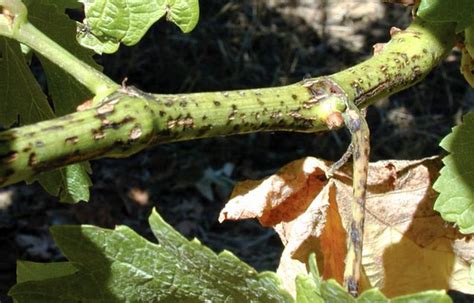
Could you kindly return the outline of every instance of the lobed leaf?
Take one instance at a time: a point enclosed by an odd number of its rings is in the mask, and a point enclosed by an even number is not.
[[[433,188],[440,193],[433,208],[440,213],[444,220],[455,223],[459,228],[460,232],[467,234],[474,233],[474,163],[472,160],[472,151],[474,147],[474,113],[469,113],[464,116],[463,123],[453,128],[451,133],[449,134],[441,141],[440,146],[450,153],[450,154],[443,159],[444,166],[440,172],[440,176],[435,183]]]
[[[84,4],[86,17],[82,24],[78,24],[78,32],[77,37],[80,43],[85,47],[92,49],[99,54],[104,53],[114,53],[119,47],[120,43],[130,46],[137,43],[154,23],[166,15],[166,19],[174,23],[185,33],[190,32],[196,25],[199,18],[199,5],[198,0],[154,0],[150,1],[136,0],[79,0]]]
[[[388,298],[435,289],[453,289],[468,293],[474,293],[470,264],[474,258],[474,242],[446,223],[432,208],[437,194],[432,190],[432,183],[437,176],[441,162],[433,157],[416,161],[399,161],[393,160],[370,163],[367,195],[361,285],[362,290],[377,286]],[[263,226],[271,226],[276,230],[285,246],[277,273],[291,281],[303,270],[309,253],[316,252],[322,277],[326,280],[334,279],[342,285],[347,235],[351,220],[352,186],[351,188],[352,168],[347,164],[329,180],[325,177],[331,163],[309,157],[288,164],[275,174],[263,180],[240,182],[235,188],[231,199],[221,212],[220,220],[239,220],[247,218],[257,218]],[[329,288],[327,295],[339,296],[340,290]],[[288,290],[294,292],[290,285],[284,283]],[[472,146],[465,149],[472,152]]]
[[[292,298],[280,288],[278,279],[274,273],[258,273],[229,252],[225,251],[217,255],[196,240],[189,241],[174,230],[153,210],[149,219],[150,225],[160,244],[154,244],[141,237],[129,228],[124,226],[119,226],[114,230],[104,229],[92,226],[55,226],[50,229],[57,244],[66,257],[77,268],[77,272],[66,276],[62,275],[51,278],[42,279],[34,277],[13,287],[10,291],[10,295],[19,302],[150,302],[291,302]],[[47,268],[54,271],[54,267]]]

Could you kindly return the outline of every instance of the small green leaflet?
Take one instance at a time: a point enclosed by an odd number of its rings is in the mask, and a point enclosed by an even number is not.
[[[151,229],[160,244],[151,243],[126,226],[119,226],[114,230],[100,228],[92,226],[55,226],[50,229],[58,246],[69,261],[56,268],[49,264],[44,266],[48,271],[47,275],[38,272],[36,264],[19,264],[27,269],[18,270],[20,282],[11,289],[9,293],[17,302],[127,302],[288,302],[293,302],[291,296],[280,288],[279,280],[275,274],[270,272],[259,273],[226,250],[218,255],[196,240],[188,241],[164,221],[154,210],[149,218]]]
[[[54,196],[58,196],[62,202],[72,203],[76,203],[80,201],[88,201],[90,196],[89,187],[93,184],[88,176],[92,171],[88,162],[83,162],[40,174],[38,177],[38,181],[48,193]]]
[[[462,32],[467,27],[474,24],[474,0],[421,0],[419,7],[416,14],[423,19],[433,22],[457,22],[456,31],[457,33]]]
[[[137,43],[154,23],[166,15],[166,19],[174,23],[185,33],[190,32],[197,24],[199,17],[199,4],[197,0],[98,0],[79,0],[84,4],[86,17],[83,22],[78,24],[77,39],[85,47],[92,49],[98,54],[107,53],[113,53],[118,49],[121,42],[129,46]]]
[[[416,303],[448,303],[453,302],[444,290],[433,290],[401,296],[389,299],[377,288],[373,288],[365,291],[357,298],[352,297],[343,287],[334,280],[322,280],[317,270],[315,254],[311,254],[308,261],[310,273],[306,275],[301,275],[297,277],[296,282],[297,293],[296,298],[296,303],[334,303],[340,302],[349,303],[407,303],[411,302]]]
[[[451,153],[443,159],[444,166],[440,172],[440,176],[432,187],[440,193],[433,208],[440,213],[444,220],[455,223],[459,228],[460,232],[467,234],[474,233],[474,161],[472,161],[472,152],[474,149],[474,113],[470,112],[463,117],[463,124],[453,128],[451,133],[449,134],[441,141],[440,146]]]

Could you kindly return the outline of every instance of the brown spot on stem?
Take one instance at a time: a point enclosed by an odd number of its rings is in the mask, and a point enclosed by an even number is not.
[[[109,114],[107,113],[112,113],[114,110],[114,104],[108,103],[107,103],[97,108],[96,112],[100,115]]]
[[[130,132],[129,138],[132,140],[135,140],[139,138],[142,134],[142,130],[140,126],[140,125],[137,124]]]
[[[220,106],[221,104],[222,103],[216,100],[213,101],[213,102],[215,106]]]
[[[73,137],[69,137],[65,139],[65,143],[74,144],[76,144],[79,140],[80,139],[76,136],[71,136]]]
[[[354,160],[358,160],[360,157],[360,151],[357,149],[355,149],[353,156],[354,156]]]
[[[76,107],[76,111],[79,112],[81,112],[91,108],[92,106],[92,99],[88,100],[87,100],[81,104]]]
[[[358,224],[356,222],[352,222],[351,224],[350,235],[351,242],[353,242],[355,247],[355,248],[360,247],[361,241],[361,236],[359,232]]]
[[[170,129],[171,129],[177,126],[181,126],[184,128],[182,129],[190,128],[194,128],[194,121],[192,117],[188,114],[187,116],[183,118],[179,117],[176,119],[172,119],[168,120],[167,124],[167,128]]]
[[[198,136],[200,137],[204,135],[212,129],[212,125],[207,125],[200,127],[197,133]]]
[[[176,126],[177,120],[173,119],[171,119],[167,121],[167,128],[170,129],[174,128]]]
[[[113,123],[113,122],[107,119],[103,118],[101,118],[101,125],[104,127],[106,127]]]
[[[129,115],[126,115],[122,120],[118,122],[114,122],[107,120],[102,120],[103,122],[107,121],[109,123],[102,123],[102,125],[100,128],[101,132],[102,131],[106,129],[115,129],[115,130],[119,129],[126,124],[135,120],[136,119]]]
[[[106,135],[102,130],[98,129],[92,129],[93,138],[96,140],[99,140],[105,138]]]
[[[28,165],[29,167],[33,167],[36,166],[37,162],[37,158],[36,153],[32,152],[29,156],[28,161]]]
[[[325,122],[329,129],[339,128],[340,127],[344,124],[344,120],[341,113],[336,111],[337,112],[332,112],[332,113],[328,115]]]
[[[281,112],[279,111],[275,112],[273,112],[270,114],[270,118],[273,119],[278,119],[282,117],[283,116]]]
[[[296,119],[300,119],[304,117],[297,111],[291,111],[288,115],[291,117],[295,118]]]
[[[64,126],[60,125],[55,125],[51,126],[41,129],[41,131],[46,132],[51,131],[55,131],[64,129]]]

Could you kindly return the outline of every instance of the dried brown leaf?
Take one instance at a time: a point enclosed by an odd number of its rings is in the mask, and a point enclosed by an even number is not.
[[[430,187],[438,175],[440,161],[436,158],[428,158],[417,161],[382,161],[370,164],[368,181],[366,225],[364,236],[363,267],[363,288],[378,287],[389,297],[431,289],[454,289],[467,293],[474,293],[474,285],[470,284],[470,264],[474,258],[474,242],[443,221],[432,208],[436,194]],[[276,174],[260,181],[247,181],[237,185],[230,200],[221,213],[220,221],[256,218],[265,226],[273,226],[279,235],[285,247],[278,272],[291,282],[297,273],[305,270],[303,265],[311,251],[317,252],[320,271],[325,279],[334,278],[341,282],[346,251],[346,233],[351,219],[350,206],[352,194],[351,165],[346,165],[329,180],[324,176],[331,163],[309,157],[290,163]],[[294,290],[292,285],[288,290]]]

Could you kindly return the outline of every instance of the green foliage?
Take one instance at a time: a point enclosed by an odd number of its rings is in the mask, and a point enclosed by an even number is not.
[[[4,92],[3,98],[0,99],[0,124],[7,127],[17,122],[21,125],[31,124],[36,122],[50,119],[73,111],[78,104],[91,96],[90,92],[65,71],[35,52],[41,63],[48,81],[48,90],[54,105],[54,112],[49,104],[48,99],[36,81],[28,65],[19,43],[15,41],[0,37],[0,53],[4,55],[0,60],[0,74],[9,76],[0,78],[0,91]],[[88,63],[99,69],[92,58],[93,52],[84,49],[74,40],[75,23],[64,14],[65,7],[52,0],[24,1],[29,11],[28,17],[30,22],[54,39],[73,54]],[[89,188],[91,182],[87,172],[91,170],[87,164],[77,164],[42,174],[30,182],[37,180],[45,189],[49,193],[60,197],[61,201],[71,203],[89,200]]]
[[[470,0],[421,0],[417,13],[417,15],[426,20],[433,22],[457,22],[456,31],[457,33],[464,31],[469,26],[474,24],[474,1]]]
[[[2,109],[0,112],[0,123],[7,128],[17,121],[18,115],[21,124],[30,124],[39,121],[53,118],[54,114],[48,103],[47,97],[43,93],[40,87],[36,81],[27,64],[18,42],[8,39],[0,37],[0,52],[3,56],[0,60],[0,74],[5,76],[0,77],[0,90],[2,93],[2,98],[0,98],[0,106]]]
[[[474,161],[472,161],[472,152],[474,149],[474,113],[469,113],[464,116],[464,121],[462,125],[454,127],[451,133],[443,139],[439,145],[451,153],[443,159],[444,166],[441,171],[440,176],[435,183],[433,188],[440,193],[433,208],[440,213],[444,220],[455,223],[459,228],[462,233],[469,234],[474,232]]]
[[[72,263],[68,262],[44,263],[38,263],[27,261],[17,261],[17,283],[22,283],[30,281],[38,281],[50,279],[74,274],[78,270]]]
[[[154,23],[166,15],[166,19],[176,24],[185,33],[190,32],[196,25],[199,18],[199,7],[198,0],[155,0],[151,1],[135,0],[124,1],[120,0],[81,0],[84,4],[86,17],[82,24],[78,24],[78,39],[83,46],[92,49],[99,54],[104,53],[113,53],[118,49],[121,42],[129,46],[137,43]]]
[[[470,0],[421,0],[419,7],[416,14],[423,19],[432,22],[445,22],[456,23],[456,33],[460,33],[464,32],[465,39],[464,42],[467,52],[462,51],[461,68],[461,72],[469,84],[474,87],[474,37],[474,1]]]
[[[229,252],[225,251],[217,255],[196,240],[188,241],[168,225],[154,210],[149,219],[150,226],[160,245],[154,244],[141,237],[128,227],[120,226],[114,230],[104,229],[92,226],[55,226],[51,230],[56,243],[70,262],[59,265],[45,265],[47,273],[40,272],[39,268],[44,265],[26,263],[20,263],[18,284],[11,289],[10,295],[19,302],[122,302],[126,301],[135,302],[233,302],[292,302],[292,297],[279,287],[279,281],[275,274],[269,272],[259,273],[249,266],[242,262]]]
[[[373,288],[365,291],[357,298],[352,297],[343,287],[334,280],[330,280],[326,281],[321,279],[317,270],[315,254],[311,254],[308,261],[310,272],[308,275],[300,276],[296,279],[297,295],[296,303],[324,302],[367,303],[377,302],[378,303],[406,303],[410,302],[417,303],[447,303],[452,302],[450,298],[445,291],[427,291],[398,297],[390,299],[386,298],[379,289]]]
[[[66,8],[75,7],[68,3],[63,1],[47,0],[30,0],[27,5],[28,9],[28,18],[32,24],[71,53],[77,58],[99,70],[103,69],[93,59],[94,52],[80,46],[75,38],[76,27],[76,23],[69,18],[64,12]],[[77,105],[94,96],[88,90],[66,71],[37,53],[47,79],[48,91],[54,103],[55,115],[61,116],[75,111]]]
[[[465,46],[469,53],[472,59],[473,57],[474,59],[474,25],[472,25],[465,29]]]

